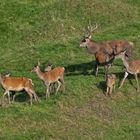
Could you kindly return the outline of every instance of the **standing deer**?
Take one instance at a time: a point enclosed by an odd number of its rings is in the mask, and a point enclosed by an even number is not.
[[[124,51],[125,49],[126,51],[125,55],[129,58],[130,56],[131,58],[132,52],[133,43],[125,40],[117,40],[102,42],[97,42],[91,39],[91,35],[97,28],[98,27],[96,23],[96,25],[93,29],[93,26],[88,26],[88,30],[87,31],[88,33],[81,42],[80,45],[80,47],[85,47],[87,50],[89,54],[94,54],[95,56],[96,61],[95,68],[95,76],[99,75],[98,74],[98,66],[100,65],[104,65],[106,70],[107,73],[108,71],[108,69],[111,65],[114,59],[118,57],[115,57],[120,53]]]
[[[2,100],[2,103],[4,103],[4,99],[7,94],[8,96],[8,100],[10,104],[10,91],[17,92],[24,90],[26,91],[30,98],[30,105],[32,105],[32,98],[34,97],[36,102],[37,100],[38,102],[38,97],[35,92],[33,84],[31,79],[24,77],[12,77],[8,75],[1,75],[0,73],[0,82],[2,86],[5,90]]]
[[[140,73],[140,60],[129,60],[125,55],[126,52],[124,52],[126,51],[122,52],[117,56],[120,58],[121,58],[126,69],[124,77],[121,83],[119,88],[121,88],[123,85],[125,80],[129,74],[129,73],[134,75],[135,77],[135,78],[137,85],[137,91],[140,91],[138,79],[138,73]]]
[[[39,66],[39,62],[38,65],[33,68],[31,72],[35,72],[42,81],[44,81],[44,82],[46,86],[46,100],[48,96],[49,98],[50,92],[50,85],[53,83],[57,82],[58,84],[58,86],[56,90],[56,95],[61,85],[63,84],[63,91],[65,87],[64,86],[64,74],[65,68],[63,67],[57,67],[51,70],[46,72],[42,72]]]
[[[114,74],[107,74],[106,79],[106,84],[107,86],[106,95],[112,96],[111,95],[114,88],[114,92],[115,90],[116,75]]]
[[[45,68],[44,71],[47,72],[51,70],[52,70],[52,64],[48,63]],[[52,83],[50,86],[50,92],[51,92],[55,91],[56,87],[56,83]]]

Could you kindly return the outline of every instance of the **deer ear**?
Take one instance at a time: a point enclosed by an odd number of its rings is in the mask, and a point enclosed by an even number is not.
[[[4,76],[7,77],[8,77],[12,74],[9,73]]]
[[[38,66],[40,66],[40,63],[38,59]]]
[[[91,35],[89,35],[88,38],[91,39]]]

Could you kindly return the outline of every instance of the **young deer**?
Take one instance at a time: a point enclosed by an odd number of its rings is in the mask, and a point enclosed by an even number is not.
[[[130,60],[125,56],[125,52],[126,51],[122,52],[117,56],[120,58],[121,58],[126,69],[124,77],[121,83],[119,88],[121,88],[123,86],[124,82],[127,77],[129,73],[134,75],[135,77],[135,78],[137,85],[137,91],[140,91],[138,79],[138,73],[140,73],[140,60]]]
[[[93,32],[93,31],[97,29],[97,23],[95,27],[89,26],[88,25],[87,35],[85,35],[84,39],[81,41],[80,46],[80,47],[84,47],[87,48],[88,53],[93,54],[94,54],[96,59],[95,72],[95,76],[99,75],[98,74],[98,65],[102,65],[102,64],[106,66],[106,71],[108,71],[108,68],[111,64],[115,58],[117,58],[116,56],[123,51],[126,50],[126,53],[125,53],[127,57],[130,57],[132,55],[132,51],[133,43],[129,41],[123,40],[117,40],[102,42],[97,42],[91,39],[91,35]]]
[[[41,80],[44,81],[44,82],[46,86],[46,100],[48,96],[49,98],[50,93],[49,88],[51,84],[57,82],[58,84],[58,86],[56,90],[56,95],[62,83],[63,85],[63,91],[65,87],[64,86],[64,74],[65,68],[63,67],[57,67],[49,71],[45,72],[43,72],[40,70],[39,63],[38,64],[38,65],[33,68],[32,71],[32,72],[36,72],[36,73]]]
[[[1,75],[0,73],[0,82],[2,86],[5,90],[2,100],[2,103],[4,103],[5,94],[6,95],[8,95],[8,100],[10,104],[10,91],[17,92],[24,90],[26,91],[30,98],[30,105],[32,105],[32,97],[34,97],[36,102],[37,100],[38,102],[38,97],[35,92],[33,84],[31,79],[24,77],[12,77],[8,75]]]
[[[106,95],[112,96],[111,95],[114,88],[114,92],[115,90],[116,75],[114,74],[107,74],[106,79],[106,84],[107,86]]]

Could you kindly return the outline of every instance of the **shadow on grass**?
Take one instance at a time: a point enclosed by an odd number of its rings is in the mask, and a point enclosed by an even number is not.
[[[95,67],[96,61],[92,60],[94,61],[78,64],[76,64],[65,66],[66,72],[66,76],[73,76],[76,75],[74,76],[79,75],[94,75],[95,77]],[[100,74],[104,75],[105,73],[104,66],[105,64],[101,65],[99,65],[99,69],[98,74]],[[123,66],[118,64],[117,64],[117,66]],[[116,64],[115,65],[116,67]]]
[[[73,76],[76,75],[74,76],[79,75],[90,75],[94,73],[92,72],[89,72],[89,69],[91,71],[92,70],[93,72],[94,65],[95,67],[95,62],[93,61],[90,62],[78,64],[76,64],[65,66],[66,71],[65,69],[66,73],[65,71],[67,77],[68,76]]]
[[[11,99],[13,99],[14,94],[15,96],[15,100],[13,101],[18,102],[29,102],[30,97],[29,96],[25,91],[20,91],[22,92],[12,92],[11,95]]]

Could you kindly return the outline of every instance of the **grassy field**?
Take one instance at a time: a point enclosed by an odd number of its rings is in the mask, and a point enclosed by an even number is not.
[[[103,94],[105,90],[104,68],[100,67],[98,79],[93,74],[93,66],[95,62],[94,56],[87,53],[85,50],[78,47],[84,33],[83,29],[87,26],[89,22],[96,23],[100,26],[93,35],[93,39],[97,41],[103,41],[117,39],[124,39],[133,41],[135,45],[134,50],[134,59],[140,59],[140,0],[53,0],[0,0],[0,73],[5,73],[10,72],[12,76],[25,76],[31,78],[35,85],[36,92],[41,99],[40,103],[34,103],[32,107],[27,103],[29,99],[25,92],[20,92],[16,97],[16,102],[13,103],[0,108],[0,140],[138,140],[140,136],[140,93],[136,93],[136,84],[133,76],[129,76],[121,90],[117,88],[124,74],[123,65],[121,60],[115,60],[111,72],[115,73],[117,77],[116,91],[110,99]],[[52,63],[54,67],[59,65],[65,67],[67,73],[65,76],[66,88],[66,92],[53,95],[46,101],[45,98],[45,87],[42,81],[33,73],[29,73],[38,60],[40,60],[42,70],[48,62]],[[0,87],[0,96],[2,97],[4,91]]]

